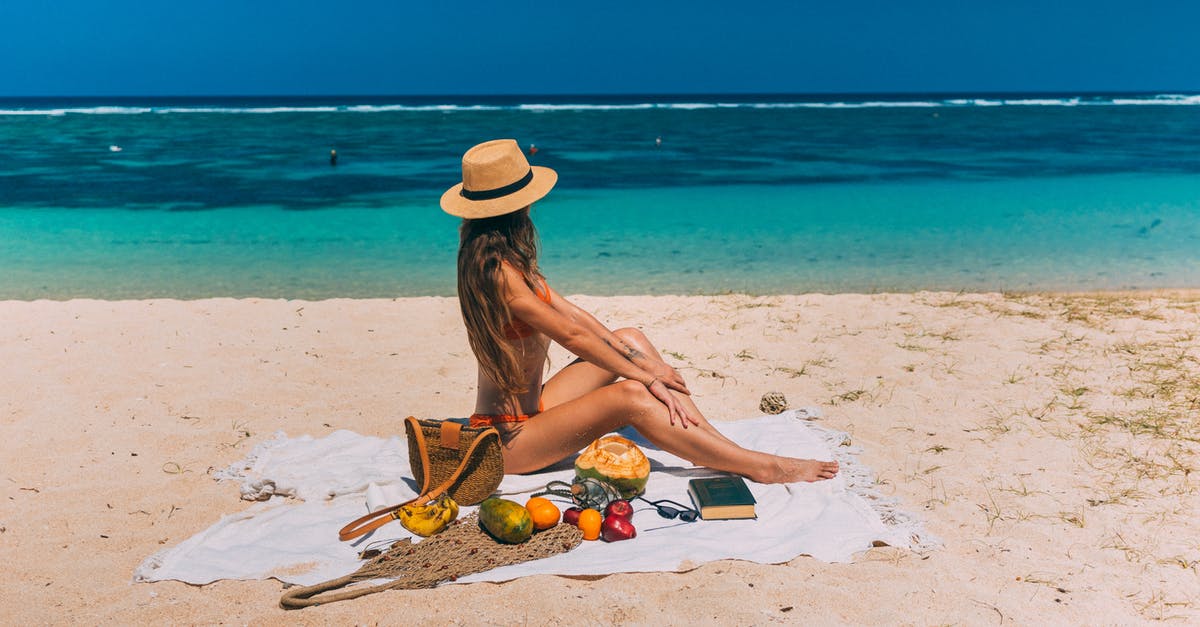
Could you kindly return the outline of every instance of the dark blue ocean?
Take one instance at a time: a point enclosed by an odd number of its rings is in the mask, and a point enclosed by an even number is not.
[[[777,293],[939,290],[1074,290],[1200,287],[1200,96],[1190,94],[807,96],[714,96],[206,98],[0,100],[0,299],[252,296],[297,298],[453,295],[457,221],[438,209],[438,196],[460,179],[459,158],[468,147],[486,139],[510,137],[539,149],[530,161],[559,171],[559,186],[533,210],[543,241],[542,269],[562,293],[617,294]]]

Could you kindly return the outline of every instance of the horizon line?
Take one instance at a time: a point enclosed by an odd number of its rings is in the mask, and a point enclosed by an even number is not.
[[[559,98],[613,98],[632,97],[647,98],[726,97],[740,98],[757,97],[779,98],[783,97],[816,98],[846,97],[959,96],[1067,96],[1200,94],[1200,87],[1189,89],[1111,90],[1084,90],[1024,91],[1020,90],[938,91],[854,91],[768,92],[746,91],[719,92],[607,92],[493,93],[489,94],[471,93],[416,94],[384,93],[342,93],[298,94],[273,93],[219,94],[148,94],[0,95],[0,100],[105,99],[159,98],[163,99],[278,98],[298,99],[303,98],[405,98],[424,99],[447,98],[481,99],[541,97]]]

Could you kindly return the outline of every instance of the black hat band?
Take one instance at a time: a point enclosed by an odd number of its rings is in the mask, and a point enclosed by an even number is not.
[[[526,187],[533,180],[533,172],[531,168],[525,176],[511,184],[488,190],[472,191],[463,187],[460,192],[461,196],[469,200],[476,201],[491,200],[512,194]]]

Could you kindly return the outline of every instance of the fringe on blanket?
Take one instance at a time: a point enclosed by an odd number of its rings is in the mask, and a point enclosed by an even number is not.
[[[255,481],[247,478],[247,473],[253,469],[259,462],[260,458],[264,457],[274,449],[280,447],[288,441],[285,431],[279,430],[273,434],[271,438],[257,444],[251,452],[242,460],[234,463],[223,469],[216,470],[212,476],[219,481],[230,481],[238,483],[242,500],[253,501],[265,501],[276,495],[286,496],[290,497],[295,496],[294,492],[279,492],[274,481],[269,479]]]
[[[907,536],[910,541],[910,550],[920,554],[927,553],[942,546],[941,540],[926,530],[923,519],[902,508],[899,499],[883,495],[877,488],[876,478],[870,468],[861,463],[858,458],[864,449],[853,444],[848,433],[815,424],[812,420],[821,416],[817,408],[802,408],[788,412],[796,419],[805,421],[830,448],[839,464],[839,474],[845,478],[847,489],[865,500],[879,516],[884,524]]]

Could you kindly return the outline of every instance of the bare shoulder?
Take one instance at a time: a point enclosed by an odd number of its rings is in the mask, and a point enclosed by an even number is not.
[[[500,287],[508,301],[529,296],[534,296],[529,287],[525,282],[523,274],[515,267],[508,263],[501,263],[499,278],[501,284]]]

